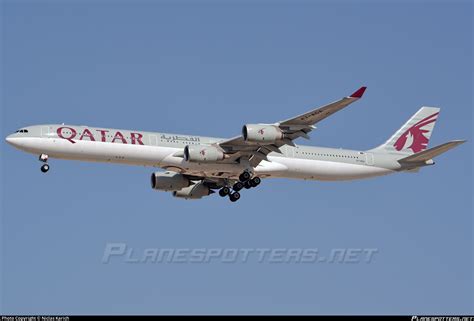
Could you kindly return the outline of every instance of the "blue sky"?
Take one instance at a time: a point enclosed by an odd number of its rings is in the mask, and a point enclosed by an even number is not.
[[[2,144],[1,312],[6,313],[98,314],[197,313],[335,313],[444,314],[473,313],[472,141],[438,158],[436,165],[414,174],[402,174],[362,181],[333,183],[266,179],[258,189],[244,192],[240,201],[234,204],[215,196],[195,202],[175,199],[168,193],[152,191],[149,182],[150,168],[51,160],[51,171],[43,175],[36,157]],[[3,1],[1,6],[2,38],[1,130],[3,137],[22,126],[45,123],[65,123],[224,137],[236,136],[244,123],[277,121],[345,96],[362,85],[369,86],[364,99],[319,124],[308,144],[366,150],[382,142],[422,105],[440,106],[441,114],[430,143],[439,144],[452,139],[472,139],[472,5],[469,1],[412,2],[224,1]],[[277,264],[252,262],[233,264],[217,262],[206,264],[128,264],[117,258],[105,265],[101,261],[107,242],[122,242],[133,248],[318,248],[324,253],[336,248],[375,248],[379,250],[370,264]]]

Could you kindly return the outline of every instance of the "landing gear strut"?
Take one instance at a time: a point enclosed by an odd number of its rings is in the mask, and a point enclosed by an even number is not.
[[[47,163],[48,159],[48,155],[44,154],[42,154],[39,156],[39,160],[44,163],[41,167],[41,171],[44,173],[48,172],[50,167]]]

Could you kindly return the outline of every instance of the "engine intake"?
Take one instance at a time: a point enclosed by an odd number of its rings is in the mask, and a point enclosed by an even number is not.
[[[271,144],[278,140],[283,139],[284,135],[279,127],[273,125],[257,124],[248,124],[243,126],[242,131],[243,136],[246,141],[263,143],[262,142]]]
[[[178,173],[168,171],[166,172],[156,172],[151,175],[151,182],[152,188],[156,190],[171,191],[175,191],[180,190],[191,185],[191,181],[183,175]]]
[[[186,146],[184,149],[184,160],[191,162],[214,162],[222,160],[225,158],[224,152],[217,148],[212,146],[204,146],[201,145],[197,146]]]
[[[209,187],[201,183],[197,183],[197,184],[186,187],[180,190],[176,191],[173,192],[173,196],[178,198],[191,199],[199,199],[209,195],[213,192]]]

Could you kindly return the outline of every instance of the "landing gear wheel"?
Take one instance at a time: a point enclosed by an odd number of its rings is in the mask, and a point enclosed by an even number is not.
[[[229,187],[223,187],[223,188],[219,190],[219,195],[222,197],[224,197],[230,194],[230,190]]]
[[[44,174],[45,173],[49,171],[49,165],[47,164],[45,164],[41,166],[41,170]]]
[[[239,176],[239,180],[242,182],[244,182],[250,179],[251,178],[251,174],[247,171],[245,171]]]
[[[244,187],[247,189],[249,189],[253,187],[252,182],[253,181],[249,180],[244,183]]]
[[[229,197],[231,202],[235,202],[240,199],[240,194],[239,192],[235,192],[229,195]]]
[[[236,193],[237,192],[243,189],[244,188],[244,184],[242,182],[238,182],[234,184],[233,189]]]
[[[253,185],[253,187],[254,187],[258,186],[261,182],[261,179],[258,177],[254,177],[251,181]]]

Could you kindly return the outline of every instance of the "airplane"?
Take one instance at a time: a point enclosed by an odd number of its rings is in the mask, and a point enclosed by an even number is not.
[[[432,148],[427,147],[441,109],[434,107],[422,107],[397,131],[383,144],[366,151],[295,145],[294,141],[300,137],[309,139],[308,133],[315,129],[316,124],[360,99],[367,87],[361,87],[351,95],[326,105],[280,122],[265,124],[247,124],[243,126],[241,135],[228,139],[185,135],[58,124],[50,124],[25,127],[6,137],[6,141],[17,149],[37,155],[42,163],[41,171],[45,173],[49,170],[48,158],[158,167],[165,170],[151,174],[151,188],[171,192],[174,197],[188,199],[199,199],[212,194],[217,190],[220,196],[227,197],[233,202],[240,200],[241,190],[255,188],[266,178],[283,178],[326,181],[340,181],[367,178],[402,172],[417,172],[420,168],[434,164],[433,158],[465,142],[465,140],[454,140]]]

